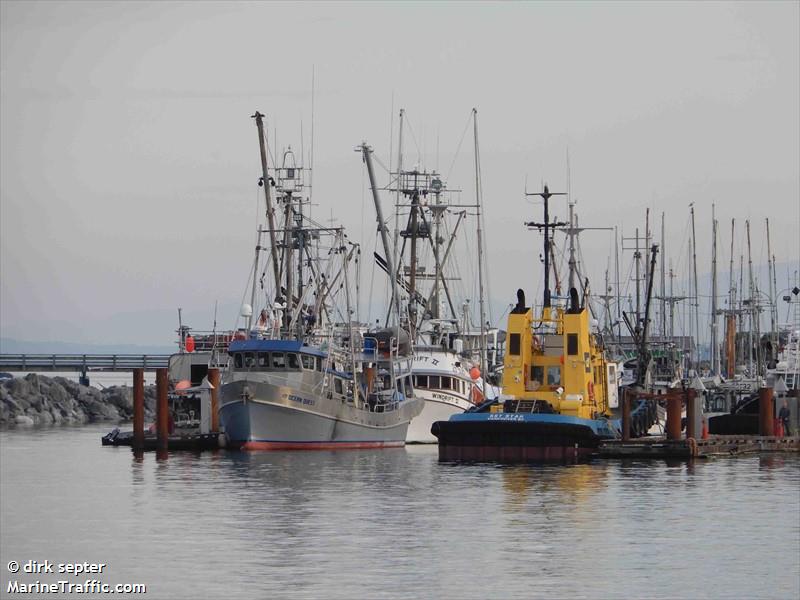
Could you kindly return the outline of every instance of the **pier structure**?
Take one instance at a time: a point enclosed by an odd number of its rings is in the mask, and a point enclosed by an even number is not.
[[[154,371],[162,368],[166,369],[169,365],[170,354],[0,354],[0,371],[15,372],[76,372],[81,374],[80,383],[84,385],[89,385],[89,373],[93,371],[118,372],[139,369],[146,371]]]
[[[623,400],[622,423],[622,436],[620,440],[607,441],[600,444],[596,456],[603,458],[677,458],[688,459],[762,452],[767,451],[800,452],[800,436],[783,437],[777,434],[775,424],[775,397],[773,388],[763,387],[759,391],[758,435],[747,434],[729,435],[709,435],[704,422],[698,432],[698,423],[702,423],[701,407],[695,390],[678,388],[663,395],[625,393]],[[642,397],[657,397],[665,400],[667,409],[666,435],[659,437],[652,436],[636,438],[630,436],[631,427],[630,406],[633,399]],[[686,434],[682,437],[682,399],[686,405]]]

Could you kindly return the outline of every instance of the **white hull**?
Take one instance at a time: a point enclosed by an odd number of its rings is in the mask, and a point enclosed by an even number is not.
[[[431,427],[434,422],[439,421],[447,421],[452,415],[456,414],[463,413],[464,409],[455,404],[444,402],[438,400],[426,399],[422,412],[417,416],[413,418],[408,429],[406,440],[407,443],[421,443],[419,444],[437,443],[437,439],[431,432]]]

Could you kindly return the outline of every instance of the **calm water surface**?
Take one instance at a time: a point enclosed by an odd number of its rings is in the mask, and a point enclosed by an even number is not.
[[[578,466],[515,466],[440,464],[435,446],[376,451],[172,454],[161,462],[150,452],[137,462],[128,448],[101,448],[99,439],[108,426],[0,431],[0,596],[6,597],[9,578],[22,582],[63,580],[65,576],[9,575],[7,561],[103,562],[109,565],[97,578],[107,583],[146,583],[148,598],[800,598],[800,456],[780,454],[669,464],[662,461],[600,461]]]

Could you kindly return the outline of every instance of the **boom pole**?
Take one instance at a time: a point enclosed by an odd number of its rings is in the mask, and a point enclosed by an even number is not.
[[[256,119],[259,141],[262,171],[262,177],[261,182],[265,194],[267,218],[270,231],[270,247],[272,260],[273,272],[277,295],[280,288],[280,271],[278,263],[278,258],[277,245],[275,237],[276,227],[275,228],[274,209],[272,203],[270,191],[270,179],[268,173],[266,143],[266,139],[264,131],[263,119],[264,115],[256,111],[252,118]]]

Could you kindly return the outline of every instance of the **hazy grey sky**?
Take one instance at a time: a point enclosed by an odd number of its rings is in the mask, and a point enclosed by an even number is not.
[[[431,168],[439,166],[446,174],[472,108],[477,106],[492,294],[498,316],[519,285],[534,293],[540,279],[539,238],[521,225],[542,212],[523,198],[525,178],[532,189],[547,181],[553,190],[566,188],[566,154],[570,154],[572,190],[583,225],[620,226],[627,235],[643,225],[646,206],[656,221],[666,211],[668,255],[684,270],[689,202],[696,203],[700,273],[709,271],[711,203],[715,201],[721,225],[721,270],[727,270],[730,219],[752,219],[754,261],[766,261],[764,218],[769,216],[781,288],[800,261],[800,11],[798,2],[705,3],[238,3],[8,2],[0,2],[0,333],[17,339],[125,343],[171,343],[177,306],[183,306],[195,327],[209,327],[215,299],[224,307],[220,325],[232,326],[250,266],[260,191],[257,137],[250,115],[259,109],[277,129],[279,147],[299,145],[301,120],[308,152],[311,115],[311,71],[315,68],[315,209],[320,216],[333,212],[370,253],[375,234],[372,208],[365,201],[362,164],[352,148],[366,139],[387,162],[392,114],[405,107],[417,141],[406,146],[407,157]],[[585,265],[598,290],[612,249],[610,235],[597,232],[583,237]],[[467,136],[449,180],[472,194],[471,139]],[[566,216],[563,200],[554,212]]]

